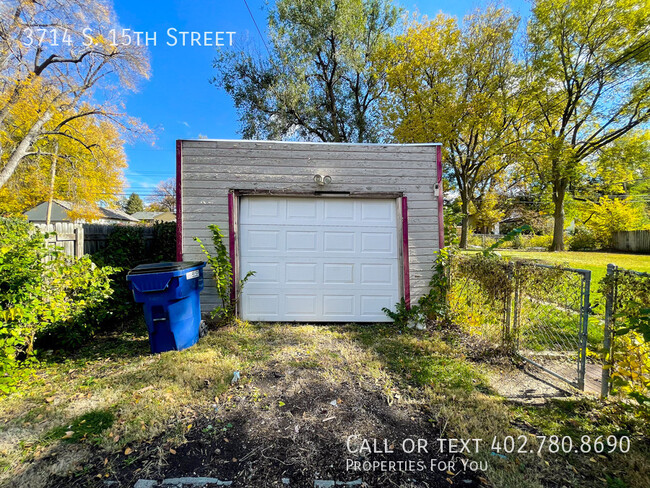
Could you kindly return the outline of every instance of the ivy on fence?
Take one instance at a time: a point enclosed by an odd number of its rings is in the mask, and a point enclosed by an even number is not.
[[[621,392],[637,400],[639,404],[650,410],[650,274],[640,273],[610,266],[606,277],[601,280],[601,290],[608,299],[608,306],[606,322],[611,334],[611,342],[606,360],[609,370],[609,375],[605,374],[611,378],[611,393]]]

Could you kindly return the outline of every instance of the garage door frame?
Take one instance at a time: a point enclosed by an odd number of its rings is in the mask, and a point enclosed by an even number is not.
[[[398,293],[405,301],[408,309],[410,306],[410,286],[408,240],[408,209],[407,198],[402,192],[374,192],[370,193],[344,192],[288,192],[268,190],[230,190],[228,194],[229,242],[230,260],[233,271],[233,278],[231,286],[231,297],[233,301],[239,294],[238,285],[241,278],[239,258],[240,254],[239,223],[240,203],[242,197],[250,196],[326,198],[383,199],[396,200],[396,213],[398,237],[400,228],[402,239],[398,239],[398,265],[402,272],[398,274]],[[236,316],[241,317],[240,303],[236,303]]]

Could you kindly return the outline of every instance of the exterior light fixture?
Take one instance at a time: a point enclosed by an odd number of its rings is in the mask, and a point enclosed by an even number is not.
[[[332,178],[328,175],[322,176],[324,175],[316,174],[314,177],[314,182],[318,184],[319,186],[323,186],[331,184],[332,180]]]

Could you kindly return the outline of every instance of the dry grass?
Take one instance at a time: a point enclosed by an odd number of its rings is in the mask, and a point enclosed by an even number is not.
[[[486,475],[493,487],[538,487],[551,485],[623,487],[650,486],[647,468],[635,468],[649,453],[647,436],[638,432],[638,420],[627,418],[625,425],[634,440],[632,454],[598,459],[598,471],[587,456],[536,454],[500,457],[489,453],[492,437],[527,435],[535,446],[535,434],[559,434],[572,426],[571,435],[600,435],[622,426],[601,414],[598,422],[579,422],[576,417],[537,407],[520,408],[507,402],[493,392],[483,372],[490,366],[466,359],[464,343],[455,334],[431,333],[397,333],[392,327],[253,325],[243,324],[210,332],[198,345],[185,351],[149,355],[146,335],[136,333],[102,338],[67,361],[52,359],[39,368],[36,381],[0,402],[0,462],[3,469],[0,481],[15,486],[45,487],[49,474],[96,474],[87,462],[98,448],[106,457],[120,461],[100,468],[99,475],[113,475],[133,462],[142,464],[142,473],[159,469],[168,461],[169,446],[182,446],[188,437],[203,435],[195,430],[197,419],[214,416],[216,402],[221,410],[243,409],[266,420],[266,412],[277,413],[279,422],[303,391],[343,391],[341,384],[350,385],[349,403],[362,402],[371,395],[379,395],[387,405],[399,405],[426,412],[445,437],[482,438],[487,444],[473,459],[487,461],[491,467]],[[265,397],[263,378],[276,371],[284,380],[281,397]],[[321,425],[305,406],[301,423]],[[234,390],[229,383],[235,370],[242,371],[242,381]],[[593,400],[583,408],[591,414],[602,411],[603,407]],[[138,453],[158,450],[159,457],[138,458]],[[269,437],[282,426],[266,423]],[[135,452],[131,457],[122,455],[127,448]],[[290,373],[297,379],[295,384],[287,379]],[[370,430],[361,423],[353,428]]]

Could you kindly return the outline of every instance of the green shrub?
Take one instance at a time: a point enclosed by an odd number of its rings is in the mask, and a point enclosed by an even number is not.
[[[552,235],[533,235],[528,237],[526,244],[525,242],[525,247],[530,248],[543,248],[547,249],[551,247],[552,241]]]
[[[145,248],[144,231],[144,225],[115,225],[108,237],[105,247],[92,255],[92,259],[99,267],[110,266],[116,268],[114,279],[115,284],[110,306],[113,317],[117,320],[123,320],[136,313],[140,312],[141,308],[134,302],[132,293],[128,287],[126,276],[130,270],[140,264],[148,262]]]
[[[176,261],[176,222],[155,222],[153,225],[153,237],[150,254],[153,262]]]
[[[217,292],[222,304],[216,307],[211,313],[212,318],[222,321],[228,321],[234,318],[239,299],[244,286],[248,279],[254,275],[255,271],[249,271],[244,278],[240,280],[236,296],[232,298],[231,293],[233,276],[233,272],[229,254],[223,242],[223,236],[218,226],[214,224],[207,226],[212,233],[212,239],[216,254],[210,253],[198,237],[194,237],[194,241],[198,242],[207,259],[208,264],[212,270]]]
[[[432,268],[434,272],[429,284],[429,292],[421,297],[416,304],[407,305],[403,297],[395,306],[395,312],[385,307],[381,309],[388,317],[392,319],[395,325],[401,328],[414,325],[423,325],[427,323],[444,324],[448,322],[449,316],[449,310],[447,298],[449,283],[448,267],[450,262],[451,254],[450,248],[444,248],[439,251]]]
[[[600,249],[601,245],[595,233],[591,230],[585,227],[578,227],[574,233],[569,237],[568,242],[569,250],[574,251],[595,250]]]
[[[76,344],[91,332],[93,325],[104,316],[104,306],[111,294],[110,274],[115,271],[111,268],[98,268],[87,258],[76,259],[70,258],[46,243],[47,236],[22,219],[12,219],[0,218],[0,391],[7,393],[15,387],[16,383],[27,374],[29,365],[34,361],[34,345],[37,337],[58,330],[60,340],[70,345]]]
[[[119,268],[114,278],[114,292],[111,302],[112,316],[117,319],[123,320],[136,313],[140,313],[141,307],[134,302],[132,293],[128,287],[126,276],[130,270],[141,264],[170,261],[176,261],[176,222],[157,222],[153,225],[152,238],[148,242],[145,238],[146,225],[115,225],[110,234],[105,247],[93,254],[92,258],[94,262],[101,266],[108,266]]]

